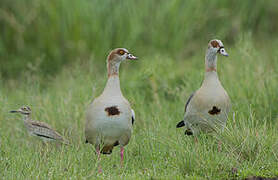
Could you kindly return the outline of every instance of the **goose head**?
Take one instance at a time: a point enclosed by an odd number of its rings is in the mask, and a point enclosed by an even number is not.
[[[119,67],[121,62],[127,60],[137,60],[138,58],[130,53],[129,52],[127,49],[123,48],[117,48],[113,50],[109,53],[109,54],[107,58],[107,62],[108,76],[109,77],[113,75],[118,75],[119,71]]]
[[[217,54],[217,53],[227,57],[228,55],[228,54],[224,48],[224,46],[221,40],[213,39],[215,40],[211,40],[208,45],[208,51],[213,52],[211,53]]]
[[[129,52],[127,49],[123,48],[117,48],[113,50],[109,53],[109,54],[107,59],[108,63],[117,63],[121,62],[125,60],[137,60],[138,58],[130,53]]]

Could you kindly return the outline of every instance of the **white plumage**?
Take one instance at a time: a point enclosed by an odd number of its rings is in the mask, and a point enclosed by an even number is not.
[[[128,144],[131,136],[132,130],[132,119],[134,116],[134,112],[131,108],[129,103],[122,94],[120,87],[119,73],[119,69],[120,63],[126,59],[133,60],[137,58],[131,54],[124,48],[119,48],[112,51],[109,55],[107,59],[108,76],[108,80],[105,88],[101,95],[95,99],[89,106],[87,110],[86,123],[85,131],[86,141],[94,145],[97,150],[105,154],[111,154],[114,146],[120,145],[123,153],[123,147]]]

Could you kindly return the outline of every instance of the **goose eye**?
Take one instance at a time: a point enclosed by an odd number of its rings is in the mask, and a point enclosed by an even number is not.
[[[120,50],[119,53],[120,55],[124,55],[126,53],[122,50]]]

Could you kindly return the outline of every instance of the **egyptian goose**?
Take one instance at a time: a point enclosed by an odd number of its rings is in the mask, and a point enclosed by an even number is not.
[[[27,130],[30,135],[35,136],[41,138],[44,142],[49,141],[57,141],[61,142],[65,144],[68,144],[68,141],[64,139],[61,135],[47,124],[43,122],[35,121],[34,122],[31,118],[31,108],[27,106],[23,106],[17,110],[9,111],[12,113],[19,113],[23,115],[23,118],[24,124]]]
[[[127,49],[123,48],[118,48],[111,51],[107,58],[107,62],[108,80],[104,89],[101,95],[93,100],[93,101],[89,106],[87,110],[86,117],[86,124],[85,131],[86,143],[90,143],[94,145],[98,154],[108,154],[112,153],[113,147],[119,145],[120,145],[121,149],[121,165],[123,161],[124,146],[127,145],[130,139],[132,130],[132,125],[135,119],[135,115],[129,103],[122,94],[120,87],[119,70],[120,65],[122,61],[129,60],[137,60],[137,57],[133,56]]]
[[[217,130],[221,130],[225,127],[230,107],[230,100],[228,94],[222,86],[217,74],[217,54],[220,54],[224,56],[228,56],[227,52],[225,51],[223,43],[219,40],[211,40],[208,45],[208,47],[205,58],[205,76],[203,81],[201,87],[190,96],[185,106],[184,120],[178,123],[176,127],[179,128],[185,126],[186,129],[185,134],[190,135],[197,135],[200,131],[205,132],[211,132]]]

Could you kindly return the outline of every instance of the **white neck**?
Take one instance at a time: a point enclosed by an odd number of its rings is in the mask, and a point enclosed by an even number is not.
[[[204,79],[203,84],[203,85],[215,83],[218,84],[219,82],[218,76],[217,73],[217,53],[212,50],[213,49],[208,49],[206,54],[205,61],[205,68],[206,70]]]
[[[203,81],[202,84],[203,88],[205,86],[206,88],[206,86],[210,87],[214,87],[215,88],[221,86],[221,82],[220,82],[216,71],[208,71],[210,72],[205,72],[205,76]]]
[[[122,94],[121,92],[120,85],[120,80],[118,75],[113,75],[109,76],[104,90],[103,93],[108,93],[110,95],[115,95],[113,94],[117,95]]]
[[[215,71],[216,73],[217,67],[217,53],[212,50],[213,49],[208,49],[206,55],[205,60],[205,64],[206,72],[213,71]]]
[[[107,69],[108,77],[116,75],[119,75],[119,71],[120,65],[121,62],[119,61],[120,62],[111,61],[107,61]]]

